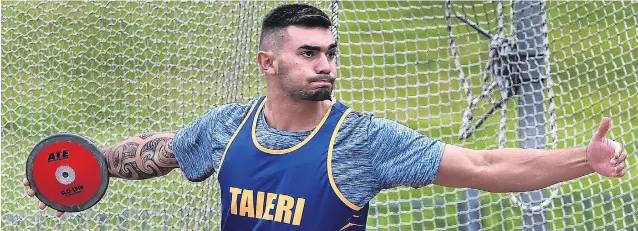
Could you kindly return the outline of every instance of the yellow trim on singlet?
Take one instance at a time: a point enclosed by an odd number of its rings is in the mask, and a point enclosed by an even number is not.
[[[251,114],[257,104],[257,102],[255,102],[251,107],[246,115],[228,142],[225,149],[221,159],[220,162],[219,166],[216,172],[216,175],[219,175],[219,173],[221,170],[222,165],[224,161],[226,154],[229,149],[230,146],[244,125],[246,121],[247,121]]]
[[[257,121],[259,118],[260,113],[264,106],[267,99],[264,99],[261,104],[258,108],[253,119],[252,129],[251,134],[253,142],[256,147],[263,152],[271,154],[285,154],[294,151],[298,149],[310,141],[316,134],[320,129],[324,123],[327,119],[332,109],[332,102],[331,105],[320,122],[308,137],[301,142],[294,146],[289,148],[279,150],[269,149],[263,146],[258,142],[256,134],[256,129]]]
[[[341,200],[345,204],[352,209],[358,211],[362,208],[354,204],[345,198],[338,188],[333,177],[332,166],[332,162],[333,150],[336,138],[338,131],[345,119],[352,110],[351,108],[348,108],[343,114],[337,124],[330,140],[328,152],[327,163],[327,172],[330,184],[332,188],[335,193]]]
[[[352,223],[348,223],[342,227],[339,231],[342,231],[350,227],[356,226],[361,227],[363,227],[363,225]]]

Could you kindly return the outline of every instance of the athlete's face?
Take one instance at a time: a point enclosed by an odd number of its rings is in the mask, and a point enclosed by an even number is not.
[[[287,28],[276,59],[276,75],[279,88],[286,94],[292,98],[299,100],[303,100],[320,101],[329,99],[333,90],[336,76],[336,54],[337,46],[333,39],[330,29],[324,28],[308,28],[293,26]]]

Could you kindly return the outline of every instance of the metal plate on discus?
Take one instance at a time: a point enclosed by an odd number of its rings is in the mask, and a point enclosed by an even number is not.
[[[109,178],[106,158],[92,142],[78,135],[67,133],[60,133],[46,138],[35,145],[27,160],[26,169],[27,179],[37,198],[52,209],[63,212],[79,212],[92,207],[102,198],[108,188]]]

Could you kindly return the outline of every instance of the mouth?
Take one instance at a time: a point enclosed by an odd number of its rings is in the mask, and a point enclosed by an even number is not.
[[[318,79],[310,81],[310,84],[319,87],[331,87],[333,85],[334,81],[334,79],[330,79],[325,78],[321,79]]]
[[[334,78],[314,78],[316,79],[312,79],[311,78],[310,83],[327,83],[332,84],[336,81],[335,80]]]
[[[316,83],[314,82],[323,83],[329,83],[331,84],[335,81],[328,79],[318,79],[320,80],[314,80],[310,82],[312,83]]]

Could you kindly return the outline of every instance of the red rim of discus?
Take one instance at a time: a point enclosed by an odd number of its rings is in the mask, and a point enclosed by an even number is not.
[[[36,145],[30,154],[26,164],[27,176],[30,186],[34,191],[37,198],[45,204],[53,209],[64,212],[77,212],[85,210],[95,205],[103,196],[108,188],[109,178],[106,158],[92,142],[78,135],[66,133],[61,133],[45,138]]]

